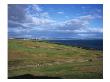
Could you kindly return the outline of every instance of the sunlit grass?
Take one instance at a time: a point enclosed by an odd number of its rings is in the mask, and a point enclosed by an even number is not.
[[[80,48],[68,46],[56,44],[53,44],[48,42],[42,41],[24,40],[9,40],[9,44],[8,49],[9,54],[8,59],[9,57],[8,68],[9,72],[8,75],[9,77],[21,75],[26,74],[32,74],[38,76],[55,76],[63,78],[103,78],[103,63],[102,58],[103,56],[102,51],[92,50],[88,50]]]

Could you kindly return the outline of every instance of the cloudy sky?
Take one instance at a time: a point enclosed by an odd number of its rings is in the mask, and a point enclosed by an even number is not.
[[[103,5],[99,4],[67,4],[44,4],[37,5],[23,4],[16,5],[14,4],[9,4],[8,7],[8,37],[11,38],[28,38],[51,39],[102,39],[103,37]]]

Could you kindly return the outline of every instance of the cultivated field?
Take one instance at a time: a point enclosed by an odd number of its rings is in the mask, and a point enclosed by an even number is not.
[[[25,40],[19,40],[15,39],[13,40],[9,40],[8,43],[8,77],[11,78],[49,78],[66,78],[64,79],[74,78],[78,79],[79,78],[86,78],[84,79],[91,78],[95,78],[93,79],[100,78],[98,79],[103,78],[103,52],[101,51],[84,49],[76,47],[67,46],[63,45],[50,43],[45,41]]]

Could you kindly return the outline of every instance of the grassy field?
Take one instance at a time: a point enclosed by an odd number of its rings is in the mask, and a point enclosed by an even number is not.
[[[15,76],[23,78],[35,77],[36,78],[56,78],[75,79],[102,79],[103,77],[103,52],[101,51],[93,50],[89,50],[76,47],[67,46],[63,45],[49,43],[44,41],[24,40],[17,40],[13,39],[15,40],[9,40],[8,43],[8,77],[11,78],[15,78]]]

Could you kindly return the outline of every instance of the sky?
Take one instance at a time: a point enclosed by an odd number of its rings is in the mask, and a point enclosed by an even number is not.
[[[18,38],[41,39],[103,39],[103,5],[101,4],[9,4],[8,7],[8,38]]]

